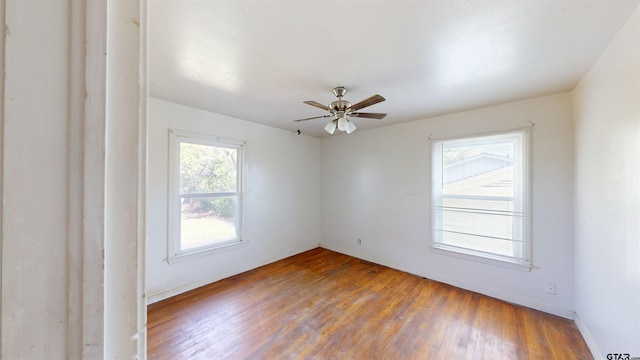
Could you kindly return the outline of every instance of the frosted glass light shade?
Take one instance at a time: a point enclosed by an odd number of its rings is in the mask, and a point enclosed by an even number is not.
[[[356,126],[355,125],[352,121],[348,121],[348,126],[347,124],[346,132],[347,134],[351,134],[352,132],[356,130]]]
[[[337,125],[336,127],[336,122],[335,120],[331,120],[325,127],[324,130],[330,134],[332,134],[335,132]]]
[[[347,129],[349,121],[345,118],[347,117],[341,117],[338,120],[338,122],[337,126],[340,131],[344,131]]]

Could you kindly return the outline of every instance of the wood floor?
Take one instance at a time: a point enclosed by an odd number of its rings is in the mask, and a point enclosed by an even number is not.
[[[572,321],[519,306],[344,255],[318,248],[151,305],[148,309],[148,359],[519,359],[592,359],[589,350]]]

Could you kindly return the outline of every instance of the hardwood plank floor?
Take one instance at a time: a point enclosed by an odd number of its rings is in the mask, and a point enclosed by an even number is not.
[[[590,352],[572,321],[502,301],[327,250],[318,248],[206,286],[151,305],[148,309],[148,359],[493,359],[592,359]]]

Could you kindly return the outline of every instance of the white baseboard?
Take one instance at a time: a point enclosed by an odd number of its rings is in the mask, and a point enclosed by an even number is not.
[[[605,359],[605,358],[600,351],[596,343],[585,324],[582,321],[578,313],[576,311],[574,318],[575,323],[592,355],[594,359]]]
[[[530,299],[503,292],[498,290],[464,282],[457,279],[444,276],[438,274],[428,273],[421,269],[414,269],[401,265],[386,260],[365,255],[348,248],[326,243],[320,243],[320,246],[327,249],[355,257],[416,275],[471,291],[512,303],[573,320],[575,314],[573,310],[561,308],[546,304]]]
[[[152,294],[147,294],[147,305],[175,296],[180,294],[212,283],[262,266],[278,261],[283,259],[312,249],[317,248],[320,244],[314,244],[314,245],[290,251],[279,256],[253,263],[243,264],[228,271],[210,276],[197,281],[182,285],[177,287]]]

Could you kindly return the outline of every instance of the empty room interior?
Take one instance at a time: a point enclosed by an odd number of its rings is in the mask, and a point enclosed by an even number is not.
[[[0,358],[5,359],[616,359],[640,359],[640,0],[376,1],[50,0],[46,1],[0,0],[0,16],[6,24],[0,42],[2,65],[0,152]]]
[[[565,319],[577,329],[595,359],[618,353],[640,356],[639,194],[640,16],[637,1],[627,2],[507,2],[223,3],[154,3],[150,4],[147,231],[146,283],[149,308],[149,354],[162,358],[163,350],[151,349],[160,333],[188,332],[188,326],[156,330],[150,317],[171,304],[172,297],[223,279],[281,293],[276,280],[304,270],[299,263],[319,261],[318,246],[342,260],[325,260],[325,266],[354,258],[415,276]],[[211,308],[202,307],[190,322],[213,335],[189,340],[185,334],[162,340],[201,355],[287,356],[394,357],[389,349],[358,353],[357,347],[372,347],[351,329],[353,340],[321,347],[341,336],[321,332],[331,325],[317,323],[320,312],[336,322],[342,321],[299,301],[286,315],[302,317],[293,326],[266,320],[268,310],[248,315],[257,327],[284,327],[245,353],[234,353],[234,339],[256,334],[234,328],[250,307],[259,307],[262,300],[246,305],[214,300],[234,291],[216,283],[209,293],[199,288],[196,299],[211,295]],[[487,339],[471,330],[449,333],[459,344],[443,350],[435,340],[414,328],[413,336],[430,346],[401,357],[517,358],[559,356],[544,347],[524,354],[510,348],[509,339],[500,339],[501,354],[487,352]],[[336,293],[351,292],[349,282],[378,290],[413,297],[401,283],[360,283],[358,269],[344,270],[354,277],[345,283],[335,271],[318,271],[314,276],[335,278],[345,287]],[[323,296],[317,279],[309,277],[292,297]],[[397,334],[411,324],[407,318],[394,321]],[[373,338],[385,339],[381,327],[370,325]],[[438,294],[426,295],[423,306],[438,302]],[[345,303],[374,304],[355,295]],[[565,344],[578,359],[579,342]],[[267,271],[250,283],[246,272]],[[336,303],[319,299],[334,306],[328,313],[342,311]],[[344,314],[354,321],[375,321]],[[265,270],[277,264],[289,270]],[[335,327],[350,326],[346,320]]]

